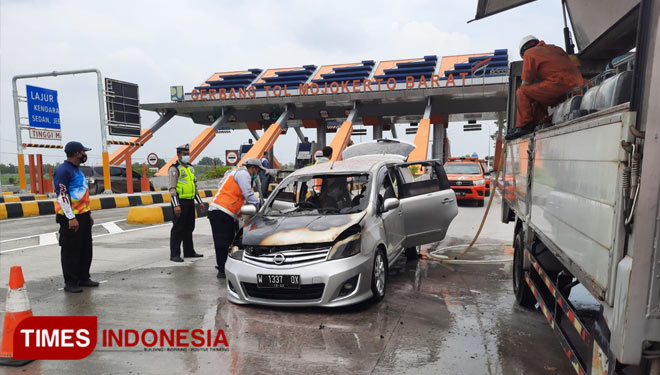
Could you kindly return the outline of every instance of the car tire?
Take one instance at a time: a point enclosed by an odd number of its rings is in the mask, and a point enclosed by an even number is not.
[[[521,306],[528,308],[534,307],[537,301],[536,300],[524,277],[524,271],[523,267],[524,263],[524,243],[522,233],[524,231],[520,230],[515,233],[513,246],[514,248],[514,258],[512,270],[513,274],[513,285],[514,293],[517,303]]]
[[[480,207],[484,207],[484,200],[478,200],[477,202],[477,206]]]
[[[375,253],[373,265],[372,270],[371,289],[373,294],[372,301],[377,303],[381,301],[385,296],[387,280],[387,260],[382,249],[378,249]]]
[[[407,248],[404,250],[407,260],[416,260],[419,258],[420,250],[419,246],[415,247]]]

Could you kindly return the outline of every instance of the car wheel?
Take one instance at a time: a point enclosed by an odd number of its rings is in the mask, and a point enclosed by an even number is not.
[[[531,308],[536,304],[536,300],[524,277],[524,271],[523,267],[524,261],[524,245],[522,233],[520,229],[514,236],[514,241],[513,245],[514,249],[513,280],[513,284],[514,294],[519,305],[527,308]]]
[[[372,278],[371,287],[373,295],[372,300],[375,302],[379,302],[384,298],[386,289],[387,275],[387,263],[382,249],[378,249],[375,254],[374,259],[372,270]]]
[[[415,260],[419,258],[420,250],[421,250],[419,246],[415,247],[407,248],[405,250],[405,255],[408,260]]]
[[[477,202],[477,206],[479,207],[483,207],[484,205],[484,200],[478,200]]]

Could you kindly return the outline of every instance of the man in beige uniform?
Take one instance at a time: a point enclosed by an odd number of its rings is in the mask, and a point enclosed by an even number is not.
[[[169,183],[169,191],[171,195],[171,203],[174,211],[173,224],[170,241],[170,260],[176,262],[182,262],[180,245],[183,241],[183,251],[184,257],[201,257],[204,255],[196,253],[194,249],[192,236],[195,226],[195,201],[199,202],[201,211],[206,209],[197,191],[196,180],[194,169],[190,163],[190,158],[189,145],[186,144],[181,146],[177,147],[177,161],[168,169]]]

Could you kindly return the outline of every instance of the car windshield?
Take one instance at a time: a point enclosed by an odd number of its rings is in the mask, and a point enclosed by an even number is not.
[[[94,173],[93,172],[92,168],[87,166],[80,166],[80,169],[86,177],[92,177]]]
[[[481,174],[481,169],[477,164],[471,163],[449,163],[444,166],[445,172],[448,174]]]
[[[368,205],[368,192],[369,174],[334,174],[332,175],[307,175],[290,179],[279,186],[274,197],[269,203],[264,212],[264,216],[310,216],[334,214],[349,214],[363,211]]]

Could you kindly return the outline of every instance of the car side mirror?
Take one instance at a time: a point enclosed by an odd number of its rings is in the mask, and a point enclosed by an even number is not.
[[[386,212],[395,209],[399,207],[400,203],[399,199],[395,198],[386,198],[383,204],[383,212]]]
[[[255,205],[249,204],[247,205],[243,205],[240,209],[241,216],[242,215],[252,216],[256,215],[257,211],[257,209]]]

